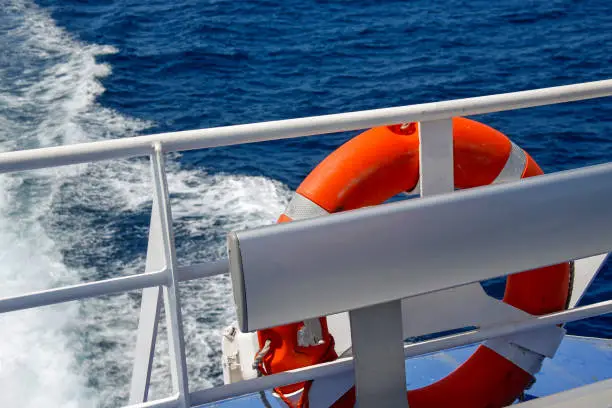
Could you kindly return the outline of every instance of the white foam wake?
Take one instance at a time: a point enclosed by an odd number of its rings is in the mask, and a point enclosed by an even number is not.
[[[81,281],[141,272],[144,266],[144,252],[127,249],[130,236],[146,237],[151,189],[148,162],[140,160],[114,162],[0,176],[0,296],[7,296]],[[81,43],[57,26],[48,13],[27,0],[10,0],[4,3],[0,21],[0,151],[31,148],[134,135],[148,127],[149,123],[127,117],[98,104],[95,99],[105,90],[99,80],[111,73],[110,66],[96,62],[96,56],[116,52],[112,47]],[[139,306],[139,294],[126,294],[0,315],[0,406],[38,407],[43,406],[81,407],[112,406],[126,402]],[[218,258],[224,253],[223,236],[226,231],[274,222],[287,200],[289,192],[285,186],[266,178],[229,175],[209,175],[202,170],[182,170],[171,161],[168,175],[181,262]],[[219,374],[220,367],[218,359],[220,330],[233,316],[226,277],[218,277],[210,280],[190,282],[182,287],[190,380],[193,389],[209,385]],[[157,352],[153,382],[153,397],[169,392],[169,371],[167,367],[167,344],[162,333]]]

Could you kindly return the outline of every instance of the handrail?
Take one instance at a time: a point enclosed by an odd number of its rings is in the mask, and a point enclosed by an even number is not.
[[[159,271],[107,279],[39,291],[7,297],[0,299],[0,314],[15,311],[44,306],[92,297],[114,294],[128,291],[163,285],[169,281],[168,273],[166,269]],[[209,277],[225,273],[229,270],[227,260],[178,267],[179,282]]]
[[[85,283],[50,289],[0,299],[0,313],[4,313],[49,305],[98,296],[106,295],[140,289],[147,287],[160,286],[166,284],[168,280],[167,272],[165,270],[156,272],[126,276]]]
[[[154,143],[161,143],[165,152],[181,151],[299,137],[362,129],[393,123],[429,121],[447,118],[496,112],[589,99],[603,97],[612,95],[612,79],[600,81],[469,98],[396,107],[258,123],[150,135],[61,146],[0,153],[0,173],[29,170],[103,160],[148,155],[152,154]]]

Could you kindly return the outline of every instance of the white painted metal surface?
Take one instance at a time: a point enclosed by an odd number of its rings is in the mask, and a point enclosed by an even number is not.
[[[575,261],[574,285],[569,304],[569,307],[575,307],[583,297],[587,289],[590,285],[599,271],[603,266],[605,261],[609,256],[609,254],[603,254],[581,259]]]
[[[403,328],[403,338],[411,338],[428,334],[449,331],[453,329],[467,327],[476,327],[483,329],[499,326],[509,322],[517,322],[530,320],[532,316],[525,312],[487,295],[480,284],[476,283],[451,288],[408,298],[402,300]],[[348,319],[345,313],[328,316],[328,325],[334,336],[340,331],[347,331],[351,328],[344,322]],[[339,353],[344,352],[344,356],[351,355],[350,343],[342,343],[341,348],[337,349]]]
[[[103,295],[119,293],[142,288],[162,285],[167,282],[167,274],[165,270],[154,272],[144,275],[138,275],[113,278],[100,281],[74,285],[34,292],[23,295],[19,295],[0,299],[0,313],[4,313],[14,311],[43,306]]]
[[[242,331],[250,331],[421,294],[605,252],[612,248],[612,163],[578,170],[531,178],[518,182],[472,189],[439,196],[362,209],[294,223],[288,223],[236,233],[230,243],[231,251],[241,251],[242,263],[230,265],[231,272],[243,276],[245,291],[237,297],[244,297],[245,305],[238,305]],[[274,248],[274,268],[270,268],[269,248]],[[308,293],[318,293],[318,302],[312,302]]]
[[[176,267],[177,263],[175,250],[174,235],[172,227],[172,217],[169,202],[169,196],[161,146],[158,142],[151,157],[156,199],[159,207],[164,258],[166,267],[169,272],[169,283],[163,287],[164,292],[165,307],[167,311],[167,324],[170,334],[168,338],[171,360],[172,387],[174,391],[179,393],[178,403],[180,408],[190,406],[187,370],[182,319],[178,277],[176,273]]]
[[[427,197],[454,191],[453,139],[452,126],[452,119],[445,119],[431,122],[419,122],[419,133],[420,137],[419,144],[420,176],[419,180],[420,194],[421,197]]]
[[[349,311],[355,374],[356,398],[358,406],[365,408],[386,407],[404,407],[408,406],[405,389],[406,377],[402,354],[403,337],[402,328],[402,316],[410,315],[410,310],[402,311],[401,299],[395,299],[390,302],[370,305],[364,308]],[[420,174],[419,183],[421,197],[454,191],[453,160],[453,136],[451,118],[436,121],[420,123]],[[370,271],[376,276],[380,272],[375,268]]]
[[[489,339],[535,330],[539,328],[554,325],[585,319],[589,317],[605,314],[612,312],[612,300],[608,300],[585,306],[546,315],[532,317],[488,327],[482,328],[467,332],[413,344],[405,346],[405,356],[407,357],[419,355],[459,346],[477,343]]]
[[[330,333],[334,336],[335,344],[335,350],[339,357],[343,357],[349,355],[351,347],[351,335],[349,318],[347,312],[345,312],[327,316],[327,322]]]
[[[232,323],[224,332],[221,340],[222,354],[221,364],[222,364],[224,383],[227,384],[255,378],[259,375],[253,367],[253,363],[256,355],[260,349],[256,333],[243,333],[239,331],[237,326]]]
[[[406,379],[402,346],[403,340],[401,325],[402,314],[400,301],[393,301],[386,303],[349,311],[354,359],[354,371],[356,391],[356,401],[358,406],[364,408],[395,408],[408,407],[405,385]]]
[[[366,128],[379,125],[402,122],[447,120],[454,116],[476,114],[537,106],[612,95],[612,80],[581,84],[450,101],[307,118],[171,133],[5,153],[0,153],[0,173],[143,155],[152,156],[157,200],[161,207],[159,222],[164,252],[164,268],[147,267],[147,273],[43,291],[0,299],[0,313],[143,288],[154,288],[148,293],[158,293],[143,309],[142,334],[155,332],[153,321],[159,306],[159,291],[155,288],[162,286],[167,295],[166,300],[175,369],[173,379],[176,389],[175,395],[160,400],[137,404],[132,407],[170,407],[195,405],[283,385],[342,373],[352,369],[352,358],[346,358],[314,367],[283,373],[208,390],[189,392],[186,372],[179,298],[177,287],[179,281],[202,278],[225,272],[228,267],[227,261],[177,267],[173,238],[169,204],[161,147],[167,152],[313,135]],[[476,331],[407,346],[403,354],[410,356],[483,340],[593,316],[612,311],[612,300],[598,304],[535,318],[522,318],[504,323],[496,323]],[[154,338],[144,342],[143,357],[133,369],[141,374],[135,395],[136,401],[146,398],[147,372]],[[602,257],[584,261],[584,272],[577,275],[578,293],[582,293],[591,281]],[[604,252],[609,248],[592,242],[573,230],[573,242],[582,244],[581,250],[567,255],[577,256],[591,250],[590,255]],[[566,222],[576,217],[566,205],[567,217],[563,219],[565,231],[574,228]],[[610,185],[599,179],[598,184],[605,189]],[[410,242],[404,242],[402,249],[410,248]],[[432,227],[444,220],[432,220]],[[608,237],[604,234],[596,237],[606,241]],[[144,318],[149,318],[148,329],[144,325]],[[500,254],[491,254],[489,262]],[[595,214],[601,209],[594,203]],[[443,197],[438,203],[448,200]]]
[[[3,313],[48,305],[92,297],[124,292],[139,289],[159,286],[168,283],[167,269],[164,269],[146,274],[121,277],[45,290],[0,299],[0,313]],[[177,273],[180,281],[204,278],[228,272],[228,260],[214,262],[177,267]]]
[[[444,332],[459,327],[487,327],[506,322],[529,318],[529,314],[491,297],[487,295],[479,283],[475,283],[456,287],[427,294],[426,296],[416,296],[402,300],[403,313],[403,332],[405,338],[417,337],[430,333]],[[471,299],[467,303],[465,299]]]
[[[162,286],[143,289],[134,361],[131,380],[129,401],[130,405],[147,401],[158,328],[159,317],[163,300],[162,299],[163,290]],[[165,268],[165,264],[159,205],[154,195],[150,222],[145,273],[149,273],[157,269]]]
[[[160,134],[29,150],[0,153],[0,173],[128,157],[150,155],[154,143],[162,143],[165,152],[207,148],[307,136],[362,129],[381,125],[410,122],[431,121],[459,116],[466,116],[568,102],[603,97],[612,95],[612,79],[600,81],[462,99],[397,107],[259,123]]]
[[[564,328],[553,326],[551,327],[546,327],[527,332],[518,333],[487,340],[484,344],[484,346],[494,351],[525,371],[533,375],[537,374],[540,370],[545,358],[553,358],[566,333]]]

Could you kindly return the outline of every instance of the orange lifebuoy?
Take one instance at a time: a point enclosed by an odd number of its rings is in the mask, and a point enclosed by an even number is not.
[[[419,137],[416,123],[372,128],[351,139],[321,162],[298,187],[294,200],[308,203],[309,208],[296,209],[296,203],[291,203],[278,222],[377,205],[400,193],[415,190],[419,180]],[[466,362],[445,378],[429,386],[408,392],[407,397],[411,408],[421,408],[455,406],[462,407],[499,407],[511,404],[531,382],[533,376],[486,346],[481,346]],[[513,172],[519,178],[533,177],[544,173],[532,158],[500,132],[481,123],[464,118],[453,118],[454,183],[456,188],[463,189],[504,181],[504,177]],[[544,314],[565,309],[569,293],[571,268],[568,262],[508,276],[503,301],[534,315]],[[259,331],[258,336],[261,347],[267,339],[272,347],[261,363],[261,371],[267,374],[308,366],[337,358],[333,348],[333,338],[328,330],[325,318],[319,318],[321,343],[304,347],[298,344],[298,333],[305,323],[296,323]],[[308,382],[276,389],[281,395],[305,388],[299,405],[307,404]],[[334,407],[353,407],[355,400],[354,388],[335,402]]]

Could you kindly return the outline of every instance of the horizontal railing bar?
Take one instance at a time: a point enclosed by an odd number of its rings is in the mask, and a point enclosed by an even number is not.
[[[76,300],[92,297],[141,289],[148,287],[164,285],[167,280],[166,271],[160,271],[79,284],[29,293],[12,297],[0,299],[0,314],[13,311],[21,310]],[[228,272],[228,260],[224,260],[178,267],[179,278],[180,282],[214,276]]]
[[[324,134],[361,129],[393,123],[428,121],[454,117],[481,114],[604,97],[612,95],[612,79],[599,81],[469,98],[396,107],[292,119],[158,134],[78,144],[0,153],[0,173],[28,170],[88,162],[152,154],[154,143],[163,143],[164,152],[198,149]]]
[[[116,278],[93,282],[85,283],[40,291],[17,296],[0,299],[0,314],[3,313],[60,303],[98,296],[163,285],[166,284],[168,278],[166,270]]]
[[[178,276],[180,282],[210,277],[217,275],[229,273],[229,266],[227,258],[222,260],[206,263],[202,263],[178,267]]]
[[[541,316],[533,317],[524,320],[443,337],[437,339],[406,345],[404,347],[404,353],[407,358],[476,343],[489,339],[531,330],[546,326],[550,326],[588,318],[612,312],[612,299],[585,306]],[[343,373],[353,368],[353,357],[346,357],[331,362],[244,381],[204,390],[199,390],[191,393],[192,406],[213,402],[248,394],[289,384],[302,382]]]
[[[449,348],[463,346],[498,337],[531,330],[546,326],[558,325],[601,315],[603,314],[612,313],[612,299],[581,307],[508,323],[443,337],[418,343],[410,344],[405,346],[405,357],[412,357],[438,351]]]
[[[350,370],[353,366],[353,357],[345,357],[334,361],[313,366],[279,373],[207,389],[195,391],[190,393],[191,403],[191,407],[222,400],[274,388],[281,385],[297,383],[323,377],[342,373]]]

